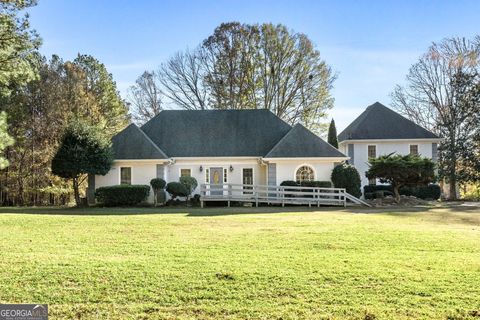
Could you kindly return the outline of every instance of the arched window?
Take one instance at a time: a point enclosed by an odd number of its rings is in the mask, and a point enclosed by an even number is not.
[[[302,166],[296,170],[296,180],[297,182],[308,181],[313,181],[314,179],[314,172],[312,168],[308,166]]]

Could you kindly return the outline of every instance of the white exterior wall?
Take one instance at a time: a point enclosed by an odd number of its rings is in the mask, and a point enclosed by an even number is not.
[[[238,184],[243,184],[243,168],[253,168],[253,174],[254,184],[261,185],[266,185],[266,166],[259,163],[258,159],[254,158],[250,159],[218,159],[212,158],[210,159],[177,159],[174,165],[165,166],[165,170],[167,177],[167,182],[175,181],[179,181],[181,169],[191,169],[191,176],[197,180],[199,186],[197,188],[192,194],[200,193],[200,185],[206,183],[206,168],[221,167],[227,170],[227,183]],[[204,171],[200,172],[200,167],[201,165]],[[229,170],[232,165],[233,171]]]
[[[96,175],[95,178],[95,188],[106,186],[119,185],[120,183],[120,167],[131,167],[131,174],[132,184],[139,184],[150,185],[150,180],[156,177],[156,165],[163,163],[160,161],[145,161],[115,161],[112,167],[108,173],[104,176]],[[148,201],[153,203],[153,194],[151,191],[149,196]]]
[[[413,141],[415,140],[407,141],[395,141],[369,140],[361,143],[357,141],[353,142],[343,141],[340,146],[340,151],[351,157],[348,153],[348,144],[354,144],[354,165],[360,174],[362,186],[368,185],[368,180],[365,176],[365,173],[368,169],[368,145],[376,145],[376,156],[386,155],[394,152],[401,155],[406,155],[410,153],[410,145],[418,145],[418,149],[419,155],[423,157],[432,158],[432,144],[439,141]]]

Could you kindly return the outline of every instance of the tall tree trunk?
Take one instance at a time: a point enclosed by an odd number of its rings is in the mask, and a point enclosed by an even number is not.
[[[457,183],[455,174],[451,174],[449,177],[449,200],[457,200]]]
[[[395,198],[395,201],[397,204],[400,203],[400,199],[399,186],[393,185],[393,189]]]
[[[79,188],[78,177],[74,177],[76,178],[73,178],[73,186],[75,201],[77,207],[79,207],[81,206],[81,202],[79,192]]]

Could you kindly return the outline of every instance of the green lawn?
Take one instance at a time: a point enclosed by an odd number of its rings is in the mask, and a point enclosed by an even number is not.
[[[306,319],[314,318],[353,319],[478,319],[480,315],[480,209],[473,207],[431,208],[401,211],[373,209],[308,209],[290,208],[283,210],[279,208],[135,209],[44,209],[0,208],[0,303],[49,303],[51,318],[112,319],[215,319],[219,318]]]

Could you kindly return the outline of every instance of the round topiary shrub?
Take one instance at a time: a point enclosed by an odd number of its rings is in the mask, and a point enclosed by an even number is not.
[[[180,179],[179,180],[182,185],[184,185],[187,191],[187,196],[190,196],[195,189],[197,188],[198,184],[197,180],[193,177],[187,176],[183,176],[185,177],[180,177]]]
[[[178,182],[171,182],[166,185],[166,190],[170,195],[172,199],[175,199],[177,197],[187,197],[189,194],[187,188],[182,183]]]
[[[166,200],[165,193],[164,189],[166,185],[166,181],[160,178],[155,178],[150,181],[150,184],[154,192],[154,204],[155,206],[159,203],[163,204]]]
[[[361,181],[360,176],[356,168],[351,165],[343,164],[335,167],[332,172],[331,180],[335,188],[345,188],[346,192],[356,197],[361,197]]]
[[[150,184],[153,190],[157,191],[162,189],[165,188],[166,184],[166,181],[160,178],[155,178],[150,181]]]

